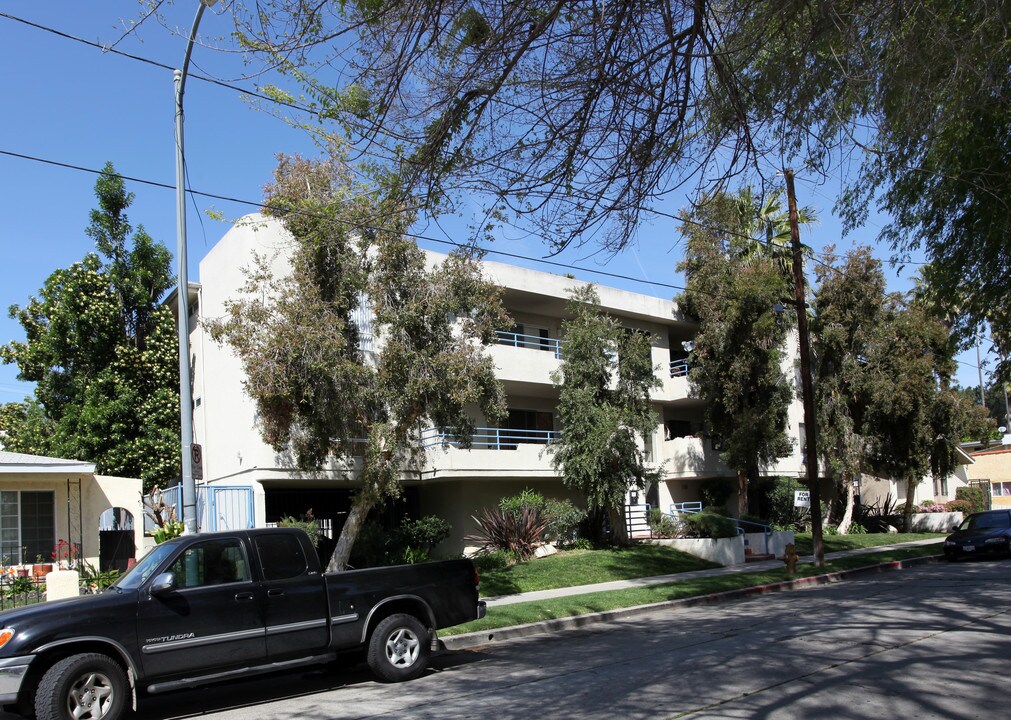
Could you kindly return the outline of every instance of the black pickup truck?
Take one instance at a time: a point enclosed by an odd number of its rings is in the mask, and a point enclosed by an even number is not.
[[[158,545],[112,587],[98,595],[44,603],[0,614],[0,705],[42,720],[116,720],[136,704],[138,692],[157,693],[333,660],[339,651],[363,648],[373,673],[386,682],[412,679],[424,672],[438,630],[484,616],[485,605],[478,600],[476,572],[469,559],[324,574],[309,538],[300,530],[278,528],[184,536]]]

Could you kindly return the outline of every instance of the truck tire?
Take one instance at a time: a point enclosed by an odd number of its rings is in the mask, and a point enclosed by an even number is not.
[[[388,682],[398,682],[413,679],[421,675],[427,667],[430,654],[430,640],[428,631],[424,624],[415,617],[407,614],[394,614],[381,621],[376,628],[370,640],[367,659],[369,667],[382,680]]]
[[[127,703],[128,685],[126,676],[120,665],[106,655],[93,653],[70,656],[56,663],[46,671],[38,687],[35,697],[35,711],[37,720],[119,720],[123,715]]]

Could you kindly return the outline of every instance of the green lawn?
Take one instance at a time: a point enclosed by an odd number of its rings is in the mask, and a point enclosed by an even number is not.
[[[869,533],[865,534],[845,535],[824,535],[825,552],[832,552],[866,548],[927,539],[945,537],[947,534],[917,533],[900,533],[896,534],[876,533]],[[795,548],[799,555],[809,555],[813,553],[812,538],[811,533],[797,533],[795,537]]]
[[[792,578],[816,575],[940,553],[937,544],[875,553],[828,562],[822,570],[811,564],[800,564],[794,576],[787,575],[785,568],[761,572],[722,575],[649,587],[587,594],[536,602],[522,603],[489,608],[488,615],[484,619],[440,631],[440,635],[447,636],[470,632],[483,631],[547,620],[650,604],[782,581]]]
[[[480,593],[482,597],[489,597],[534,591],[669,574],[718,567],[714,564],[671,548],[651,545],[637,545],[628,548],[585,551],[569,551],[499,569],[485,570],[480,573]]]

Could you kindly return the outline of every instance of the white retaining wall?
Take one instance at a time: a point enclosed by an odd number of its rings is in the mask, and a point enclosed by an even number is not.
[[[674,548],[712,562],[727,566],[745,564],[745,536],[739,535],[734,537],[717,539],[701,538],[655,539],[649,543]],[[769,539],[769,552],[778,558],[784,554],[786,544],[794,542],[794,532],[773,532]],[[764,537],[762,533],[747,534],[752,549],[755,554],[763,554],[765,549]]]
[[[963,512],[945,512],[941,513],[914,513],[912,516],[912,532],[932,532],[939,533],[952,531],[960,524],[963,519]]]

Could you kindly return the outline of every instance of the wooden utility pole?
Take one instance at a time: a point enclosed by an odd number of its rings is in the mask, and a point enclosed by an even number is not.
[[[820,500],[820,491],[817,469],[816,424],[806,303],[802,250],[799,229],[799,219],[795,192],[793,171],[787,168],[784,172],[787,188],[792,254],[792,260],[797,316],[804,419],[805,424],[807,480],[810,496],[814,556],[818,567],[824,567],[824,549]]]

